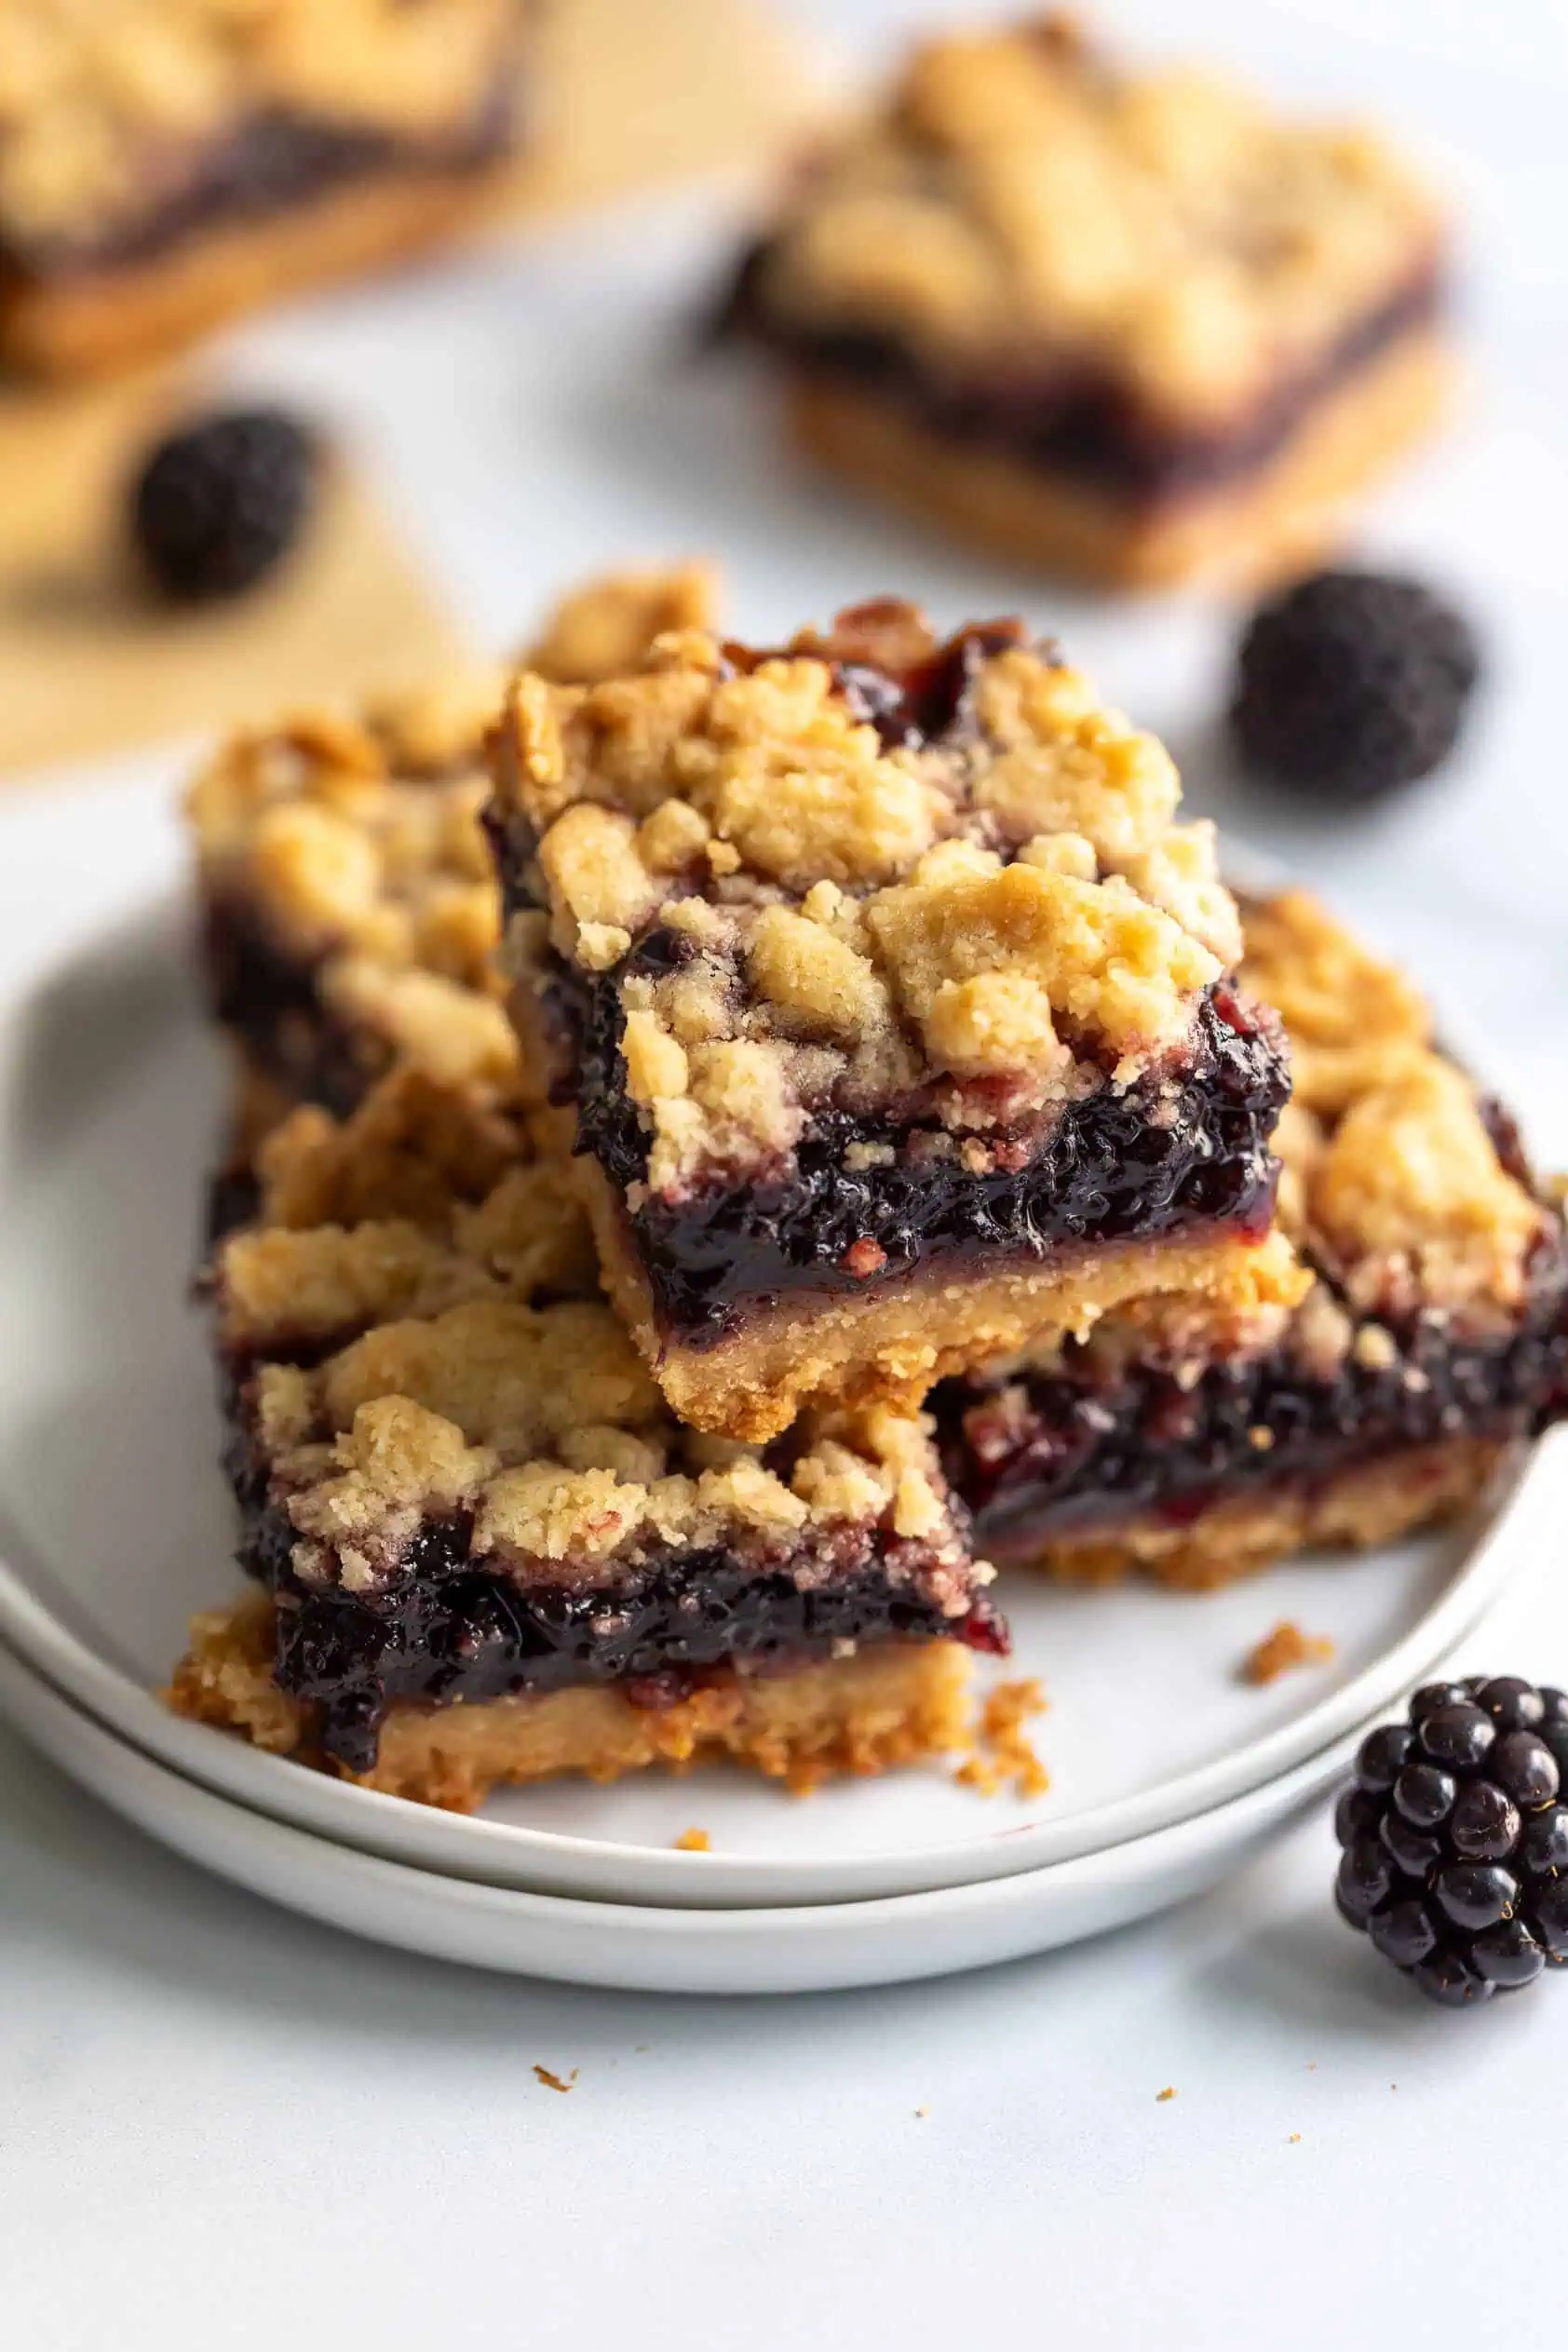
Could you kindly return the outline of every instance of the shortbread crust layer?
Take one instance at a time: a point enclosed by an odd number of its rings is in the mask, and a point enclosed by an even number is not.
[[[837,1775],[870,1776],[963,1750],[970,1734],[969,1656],[950,1642],[909,1642],[767,1675],[719,1669],[669,1705],[641,1705],[623,1688],[587,1688],[442,1707],[394,1706],[383,1723],[376,1761],[367,1772],[348,1776],[379,1791],[461,1813],[477,1809],[494,1787],[574,1774],[602,1782],[656,1765],[678,1770],[725,1758],[802,1791]],[[258,1596],[197,1617],[167,1696],[175,1712],[239,1732],[258,1747],[318,1765],[327,1762],[317,1741],[309,1709],[278,1689],[272,1671],[276,1640],[269,1602]]]

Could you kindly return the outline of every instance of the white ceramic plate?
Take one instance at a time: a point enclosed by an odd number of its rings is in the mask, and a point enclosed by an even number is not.
[[[149,1758],[72,1705],[0,1643],[0,1710],[53,1762],[129,1820],[183,1856],[248,1889],[318,1921],[389,1945],[484,1967],[602,1987],[708,1994],[792,1994],[913,1980],[1018,1957],[1105,1932],[1204,1890],[1248,1859],[1344,1775],[1357,1744],[1356,1735],[1245,1797],[1174,1827],[1077,1859],[987,1881],[890,1899],[767,1908],[689,1909],[567,1899],[451,1878],[344,1847],[251,1811]]]
[[[186,1615],[232,1590],[230,1507],[216,1464],[219,1431],[201,1319],[184,1295],[196,1239],[198,1183],[220,1122],[220,1075],[186,971],[180,851],[167,769],[141,784],[33,801],[0,820],[0,1636],[74,1701],[182,1772],[277,1818],[398,1860],[498,1885],[677,1905],[784,1904],[891,1896],[1058,1864],[1203,1812],[1294,1768],[1373,1714],[1472,1621],[1508,1570],[1507,1520],[1483,1543],[1486,1523],[1347,1563],[1309,1560],[1202,1601],[1139,1587],[1075,1594],[1022,1575],[1004,1581],[1018,1647],[1007,1674],[1039,1674],[1052,1702],[1038,1737],[1052,1785],[1042,1800],[980,1799],[938,1770],[826,1790],[805,1805],[734,1770],[506,1792],[476,1821],[433,1813],[318,1777],[168,1715],[150,1696],[180,1649]],[[1285,1615],[1337,1642],[1334,1665],[1259,1691],[1237,1683],[1236,1665],[1263,1631]],[[673,1850],[689,1825],[710,1832],[711,1853]]]

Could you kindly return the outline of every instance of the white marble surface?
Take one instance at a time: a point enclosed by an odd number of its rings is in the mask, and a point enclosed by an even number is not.
[[[136,1839],[0,1734],[0,2333],[28,2352],[372,2341],[389,2348],[629,2339],[643,2346],[938,2345],[994,2330],[1110,2347],[1372,2345],[1410,2327],[1467,2248],[1496,2285],[1464,2299],[1467,2345],[1504,2345],[1525,2321],[1507,2281],[1549,2313],[1550,2278],[1520,2249],[1556,2242],[1568,1990],[1457,2021],[1414,2007],[1331,1918],[1327,1830],[1304,1830],[1222,1895],[1104,1945],[936,1987],[813,2002],[702,2006],[536,1989],[405,1961],[305,1926],[211,1884]],[[1483,15],[1463,0],[1188,0],[1180,27],[1296,93],[1388,112],[1434,152],[1465,204],[1477,386],[1467,426],[1369,518],[1365,542],[1453,581],[1488,632],[1491,685],[1465,754],[1442,780],[1374,818],[1319,819],[1255,799],[1226,774],[1211,724],[1234,616],[1206,601],[1095,608],[953,557],[783,471],[738,381],[683,364],[671,319],[724,250],[724,204],[683,198],[253,332],[237,360],[254,381],[322,400],[367,444],[461,612],[496,642],[518,636],[561,578],[602,560],[709,547],[726,560],[739,625],[777,629],[864,588],[910,582],[943,615],[1020,604],[1060,628],[1119,696],[1177,745],[1194,798],[1282,853],[1425,969],[1453,1029],[1510,1079],[1544,1147],[1568,1155],[1563,696],[1568,680],[1568,297],[1561,263],[1568,17],[1561,0],[1520,0]],[[796,0],[801,18],[867,51],[894,24],[953,11],[880,0]],[[1503,1666],[1568,1679],[1568,1602],[1504,1637]],[[1167,40],[1169,8],[1127,0],[1109,14],[1131,34]],[[535,2082],[533,2061],[580,2076],[564,2099]]]

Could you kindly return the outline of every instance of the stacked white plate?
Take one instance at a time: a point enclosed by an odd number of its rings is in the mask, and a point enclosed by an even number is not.
[[[1455,1657],[1552,1511],[1568,1448],[1544,1445],[1467,1526],[1356,1561],[1307,1561],[1205,1600],[1139,1588],[1076,1594],[1018,1575],[1003,1590],[1018,1645],[1006,1675],[1038,1675],[1050,1700],[1035,1737],[1051,1785],[1042,1797],[982,1796],[939,1769],[830,1788],[804,1802],[733,1770],[507,1792],[474,1819],[435,1813],[318,1776],[169,1714],[153,1695],[181,1648],[186,1615],[232,1591],[231,1527],[202,1318],[186,1296],[196,1247],[199,1180],[220,1125],[221,1083],[189,975],[167,770],[134,789],[36,801],[7,818],[0,889],[0,1705],[54,1760],[128,1818],[195,1859],[275,1899],[363,1935],[481,1965],[608,1985],[709,1992],[799,1991],[920,1977],[1042,1949],[1118,1925],[1212,1883],[1336,1781],[1367,1724]],[[1237,1677],[1242,1656],[1281,1617],[1332,1639],[1333,1661],[1259,1690]],[[677,1846],[691,1827],[707,1832],[709,1851]]]

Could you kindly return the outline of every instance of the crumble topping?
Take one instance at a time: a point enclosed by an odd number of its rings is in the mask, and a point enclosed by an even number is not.
[[[423,1073],[389,1076],[341,1127],[310,1107],[295,1113],[263,1147],[263,1214],[292,1219],[230,1236],[213,1269],[220,1342],[232,1365],[256,1364],[247,1386],[247,1421],[298,1537],[292,1562],[300,1576],[367,1591],[398,1572],[422,1522],[460,1512],[472,1516],[474,1554],[520,1575],[544,1563],[602,1582],[661,1551],[723,1546],[768,1566],[788,1565],[801,1590],[834,1575],[840,1530],[880,1530],[888,1574],[957,1618],[989,1574],[968,1561],[921,1415],[884,1406],[813,1417],[769,1449],[707,1437],[676,1423],[624,1329],[599,1299],[588,1237],[558,1162],[530,1163],[521,1132],[480,1099],[441,1093]]]
[[[255,1377],[252,1413],[267,1451],[273,1486],[299,1536],[291,1564],[302,1578],[366,1591],[398,1572],[422,1522],[461,1510],[473,1515],[472,1553],[520,1576],[547,1563],[602,1582],[659,1552],[722,1546],[790,1569],[801,1589],[834,1575],[833,1531],[870,1522],[893,1539],[887,1564],[894,1580],[915,1579],[954,1617],[968,1607],[976,1576],[953,1523],[922,1418],[886,1409],[825,1417],[795,1432],[783,1454],[707,1440],[672,1420],[626,1334],[606,1307],[582,1301],[542,1307],[485,1297],[371,1329],[317,1368],[265,1364]],[[310,1237],[346,1259],[355,1236]]]
[[[784,654],[756,656],[689,629],[657,641],[635,669],[592,686],[563,686],[525,669],[513,687],[496,742],[498,808],[527,899],[507,937],[510,965],[524,987],[547,988],[553,955],[584,974],[615,973],[630,1090],[651,1136],[650,1185],[675,1191],[704,1163],[786,1155],[818,1104],[866,1111],[924,1091],[940,1121],[973,1140],[1106,1082],[1124,1087],[1186,1040],[1199,998],[1240,952],[1237,910],[1218,878],[1212,828],[1174,822],[1180,782],[1164,750],[1097,703],[1088,683],[1008,622],[970,629],[942,647],[916,609],[889,600],[842,615],[829,638],[803,634]],[[674,952],[642,968],[631,951],[656,931],[672,936]],[[926,672],[938,712],[931,733],[916,714]]]
[[[1373,1084],[1423,1057],[1433,1039],[1430,1009],[1413,983],[1399,970],[1369,953],[1307,891],[1293,889],[1246,905],[1242,980],[1282,1016],[1291,1043],[1294,1106],[1331,1118]]]
[[[258,1146],[255,1160],[261,1225],[299,1229],[402,1217],[423,1224],[444,1225],[456,1203],[480,1201],[528,1151],[517,1120],[504,1114],[480,1093],[439,1083],[426,1073],[409,1065],[382,1079],[349,1117],[341,1121],[315,1105],[302,1105],[286,1116]]]
[[[1531,1259],[1552,1224],[1545,1207],[1503,1163],[1473,1084],[1458,1067],[1433,1048],[1430,1009],[1407,979],[1363,950],[1309,894],[1296,889],[1246,908],[1242,980],[1282,1015],[1291,1047],[1294,1098],[1274,1139],[1286,1171],[1279,1200],[1280,1222],[1331,1276],[1354,1316],[1406,1320],[1419,1311],[1516,1313],[1525,1299]],[[1318,1350],[1337,1308],[1318,1307],[1309,1337]],[[1356,1345],[1376,1348],[1382,1343],[1363,1330]],[[1346,1345],[1351,1318],[1341,1315]]]
[[[531,0],[443,0],[439,7],[394,0],[335,0],[327,11],[308,0],[9,0],[0,20],[0,237],[26,249],[88,248],[184,189],[205,148],[236,126],[270,115],[285,115],[401,140],[428,141],[462,135],[509,72]]]
[[[515,1086],[518,1054],[493,966],[501,920],[491,857],[480,818],[489,794],[482,742],[504,696],[505,669],[484,666],[372,701],[358,717],[318,712],[231,738],[195,780],[186,801],[204,894],[219,924],[249,917],[284,957],[315,969],[320,1004],[349,1030],[380,1038],[390,1057],[413,1062],[447,1085]],[[710,573],[695,563],[665,572],[615,573],[588,582],[559,605],[528,658],[547,674],[581,680],[630,662],[670,619],[704,619],[716,591]]]
[[[1440,237],[1435,202],[1376,136],[1355,125],[1284,120],[1250,91],[1207,73],[1180,67],[1132,74],[1114,69],[1061,17],[1030,15],[1009,29],[935,39],[915,49],[882,108],[809,160],[763,254],[757,299],[786,331],[881,334],[938,372],[1053,381],[1109,377],[1143,410],[1203,423],[1233,414],[1315,359],[1426,263]]]
[[[311,1105],[295,1110],[259,1148],[260,1223],[223,1244],[214,1269],[220,1336],[225,1346],[247,1356],[346,1336],[379,1321],[441,1311],[468,1300],[515,1301],[594,1295],[598,1274],[589,1232],[565,1170],[556,1159],[532,1160],[525,1132],[479,1091],[440,1086],[425,1072],[405,1069],[387,1075],[344,1123]]]
[[[701,629],[710,624],[717,604],[718,584],[711,566],[694,562],[669,569],[629,570],[592,579],[561,600],[528,656],[529,666],[563,683],[586,683],[617,674],[634,662],[656,638],[671,631]],[[485,719],[493,718],[502,697],[497,692]]]
[[[1430,1053],[1383,1086],[1368,1091],[1345,1112],[1308,1184],[1310,1210],[1333,1261],[1344,1267],[1346,1297],[1360,1312],[1405,1315],[1426,1300],[1455,1309],[1486,1301],[1515,1310],[1524,1302],[1529,1257],[1548,1228],[1544,1209],[1501,1167],[1469,1083],[1455,1067]]]

